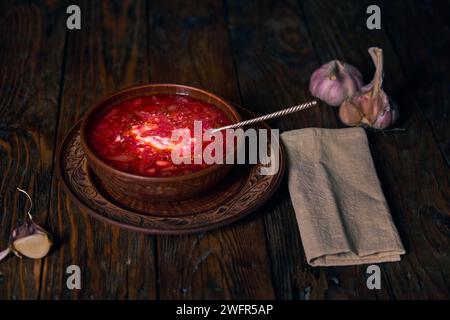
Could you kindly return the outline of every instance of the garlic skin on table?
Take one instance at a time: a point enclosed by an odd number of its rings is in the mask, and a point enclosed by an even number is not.
[[[376,67],[375,75],[373,81],[369,84],[363,87],[360,92],[351,98],[344,101],[339,110],[339,117],[344,124],[351,126],[365,126],[377,129],[384,129],[392,125],[397,119],[399,114],[396,104],[392,101],[389,98],[382,88],[383,74],[383,51],[379,48],[373,47],[368,50]]]
[[[351,65],[342,62],[338,60],[333,60],[318,68],[311,76],[309,87],[311,94],[331,106],[339,107],[345,99],[351,97],[358,92],[363,85],[363,79],[361,74],[358,69]]]
[[[25,217],[25,223],[22,225],[14,229],[11,234],[8,248],[0,252],[0,261],[7,257],[12,252],[19,257],[23,256],[34,259],[41,259],[47,255],[53,243],[51,235],[45,230],[34,222],[30,213],[32,205],[32,201],[29,195],[24,190],[17,188],[18,190],[26,195],[30,201],[30,207]]]

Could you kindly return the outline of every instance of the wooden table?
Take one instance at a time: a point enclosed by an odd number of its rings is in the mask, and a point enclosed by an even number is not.
[[[421,299],[450,297],[450,187],[449,183],[450,141],[449,118],[450,88],[450,13],[448,1],[332,1],[303,0],[269,1],[214,0],[196,1],[83,1],[78,3],[82,12],[82,30],[66,30],[66,7],[75,1],[5,1],[0,3],[0,246],[6,247],[9,232],[24,212],[25,201],[15,189],[18,185],[30,192],[34,200],[34,217],[56,236],[56,246],[50,255],[41,261],[10,258],[0,264],[0,299],[89,299],[108,298],[131,299],[245,299]],[[373,45],[384,48],[386,64],[386,89],[399,104],[401,119],[396,125],[407,130],[399,133],[367,133],[376,168],[407,253],[400,263],[381,264],[382,290],[369,290],[366,286],[366,266],[313,268],[307,265],[285,180],[276,194],[263,208],[245,220],[211,232],[185,236],[151,236],[130,232],[93,220],[64,193],[55,174],[55,150],[68,130],[84,113],[92,102],[117,89],[141,83],[179,83],[202,87],[261,114],[310,99],[308,84],[310,74],[321,64],[336,57],[359,67],[368,81],[374,72],[367,48]],[[321,103],[317,108],[272,121],[272,126],[285,130],[306,127],[339,128],[336,110]],[[369,31],[366,27],[366,8],[374,2],[381,6],[382,30]],[[81,266],[82,290],[68,290],[66,268],[73,264]]]

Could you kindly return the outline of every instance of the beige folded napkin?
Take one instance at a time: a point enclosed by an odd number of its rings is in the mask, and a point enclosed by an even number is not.
[[[330,129],[306,128],[282,133],[281,138],[287,150],[289,174],[288,179],[289,191],[294,208],[307,260],[311,266],[351,265],[399,261],[401,256],[405,251],[391,216],[374,167],[365,132],[363,128]]]

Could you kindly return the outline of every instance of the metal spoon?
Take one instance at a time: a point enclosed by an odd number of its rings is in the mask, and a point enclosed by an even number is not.
[[[283,116],[303,110],[307,109],[317,104],[316,100],[294,106],[269,114],[255,118],[240,122],[222,127],[218,128],[212,130],[212,134],[213,133],[227,129],[233,129],[237,128],[251,124],[264,121],[266,120]]]

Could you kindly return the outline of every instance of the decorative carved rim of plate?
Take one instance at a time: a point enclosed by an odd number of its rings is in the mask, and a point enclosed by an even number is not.
[[[81,145],[79,131],[81,122],[78,122],[70,131],[59,148],[57,168],[58,175],[67,193],[82,207],[95,218],[117,225],[126,229],[152,234],[184,234],[205,231],[229,224],[248,215],[259,207],[271,197],[278,187],[284,175],[285,167],[285,157],[282,144],[280,144],[279,165],[278,173],[274,175],[260,175],[260,169],[264,166],[270,166],[270,163],[265,165],[259,164],[249,166],[246,176],[235,175],[234,179],[240,179],[245,178],[241,188],[225,202],[203,211],[184,215],[157,215],[150,212],[146,213],[138,212],[122,207],[109,199],[98,186],[93,183]],[[244,119],[256,116],[249,111],[241,107],[235,106]],[[258,128],[270,129],[266,123],[259,123]],[[214,191],[208,197],[208,202],[214,197]],[[187,201],[184,205],[188,206],[196,203]],[[201,195],[195,201],[202,201]],[[220,198],[219,190],[216,198]],[[187,207],[186,211],[191,211]]]

